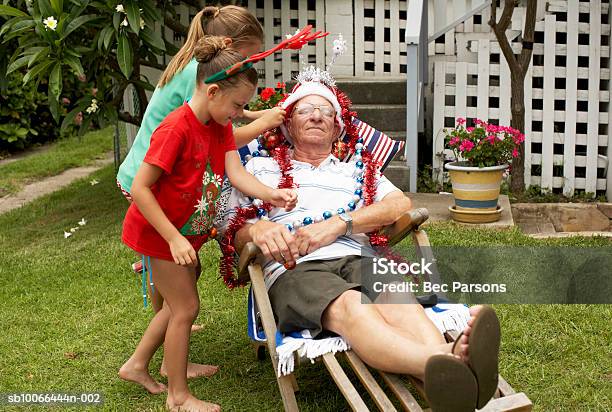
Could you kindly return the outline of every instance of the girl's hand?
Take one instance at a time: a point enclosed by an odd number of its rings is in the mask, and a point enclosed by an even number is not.
[[[273,189],[271,192],[271,196],[269,200],[270,203],[277,207],[281,207],[288,211],[292,210],[296,206],[297,202],[297,192],[292,189]]]
[[[182,266],[193,266],[197,264],[197,255],[194,249],[188,240],[184,236],[178,233],[169,242],[171,253],[175,263]]]
[[[275,107],[273,108],[264,110],[263,114],[260,118],[262,122],[266,125],[266,130],[268,130],[277,127],[282,124],[285,118],[286,112],[285,110],[279,107]]]

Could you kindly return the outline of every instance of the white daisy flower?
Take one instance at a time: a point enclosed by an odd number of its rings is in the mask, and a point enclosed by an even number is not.
[[[87,223],[85,219],[86,218],[83,218],[77,223],[81,226],[87,225],[85,224]]]
[[[65,239],[71,236],[73,235],[71,234],[73,233],[64,231],[64,237]]]
[[[43,20],[43,24],[44,24],[46,30],[49,29],[53,31],[55,31],[57,27],[58,22],[57,21],[53,16],[49,16]]]
[[[96,179],[92,179],[89,183],[91,184],[89,185],[93,185],[91,186],[99,184],[99,181]]]

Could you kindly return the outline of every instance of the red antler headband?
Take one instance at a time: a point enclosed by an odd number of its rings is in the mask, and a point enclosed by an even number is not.
[[[311,33],[312,27],[311,25],[307,25],[292,36],[284,40],[280,43],[267,51],[255,54],[216,73],[205,79],[204,83],[208,84],[223,80],[249,69],[256,63],[264,59],[279,50],[288,49],[299,50],[310,41],[327,36],[330,33],[318,31]]]

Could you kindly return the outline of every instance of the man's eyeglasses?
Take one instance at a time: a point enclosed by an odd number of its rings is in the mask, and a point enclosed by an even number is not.
[[[295,108],[295,113],[300,116],[304,116],[311,115],[315,109],[319,109],[321,115],[325,117],[331,118],[335,116],[335,112],[334,108],[328,105],[315,105],[308,103],[303,103]]]

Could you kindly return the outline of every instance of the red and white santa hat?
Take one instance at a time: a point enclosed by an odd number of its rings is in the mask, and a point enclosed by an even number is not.
[[[344,122],[342,119],[342,108],[334,90],[335,82],[329,73],[312,66],[304,70],[295,78],[298,82],[294,87],[289,95],[281,104],[282,109],[286,109],[302,98],[311,95],[317,95],[322,97],[329,101],[336,111],[336,121],[339,125],[343,134],[345,127]],[[283,123],[280,127],[286,139],[292,143],[291,137],[285,125]]]

